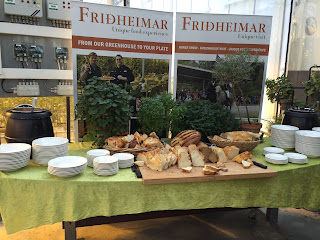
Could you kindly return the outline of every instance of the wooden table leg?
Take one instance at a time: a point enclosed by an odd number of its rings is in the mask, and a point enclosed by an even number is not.
[[[271,223],[272,224],[277,224],[278,220],[278,216],[279,208],[267,208],[266,217],[267,217],[267,221]]]
[[[65,221],[63,223],[63,227],[65,230],[65,240],[76,240],[76,227],[75,222],[71,222]]]

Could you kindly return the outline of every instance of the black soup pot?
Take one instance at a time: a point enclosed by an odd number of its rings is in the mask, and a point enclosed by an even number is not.
[[[319,114],[312,109],[306,108],[292,108],[290,109],[285,111],[284,113],[284,117],[282,123],[284,125],[290,125],[298,127],[301,130],[310,130],[314,127],[315,127],[319,126],[318,115]]]
[[[35,108],[29,107],[32,105],[20,105],[7,111],[5,115],[8,118],[6,128],[5,134],[5,138],[8,143],[25,143],[32,144],[32,141],[38,138],[45,137],[53,137],[54,135],[52,124],[50,117],[53,114],[48,110],[40,108]]]

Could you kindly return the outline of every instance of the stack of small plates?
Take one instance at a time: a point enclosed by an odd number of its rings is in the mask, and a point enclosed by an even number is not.
[[[65,157],[61,157],[55,158],[53,159],[48,162],[48,172],[53,175],[55,175],[61,177],[70,177],[78,174],[82,172],[86,169],[87,163],[87,159],[82,157],[76,156],[63,156]]]
[[[313,127],[312,129],[313,131],[317,131],[320,132],[320,127]]]
[[[281,154],[266,154],[265,157],[266,161],[273,164],[288,164],[288,157]]]
[[[118,158],[119,162],[119,168],[127,168],[131,167],[134,163],[134,155],[129,153],[117,153],[115,154],[111,156],[113,156],[117,158]]]
[[[93,163],[94,173],[98,175],[105,176],[113,175],[117,173],[119,171],[118,158],[111,156],[102,156],[94,158]]]
[[[106,156],[110,155],[110,151],[103,149],[92,149],[94,150],[90,150],[87,152],[87,156],[88,166],[93,167],[93,159],[100,156]]]
[[[272,125],[271,128],[271,145],[281,148],[286,149],[291,149],[295,148],[295,132],[300,129],[299,128],[294,126],[286,125]]]
[[[37,163],[43,165],[48,165],[48,162],[52,159],[59,157],[67,156],[68,154],[68,143],[69,143],[68,139],[59,137],[43,137],[45,138],[40,138],[33,141],[32,144],[32,157],[35,163]]]
[[[263,155],[270,154],[283,154],[284,152],[284,150],[280,148],[274,147],[265,147],[263,150]]]
[[[28,165],[30,160],[31,149],[31,145],[23,143],[7,143],[9,144],[0,145],[0,171],[14,171],[24,167]]]
[[[307,156],[306,156],[302,154],[289,152],[290,153],[285,153],[284,155],[288,157],[288,161],[291,163],[300,164],[304,164],[308,163],[308,159]]]
[[[296,132],[296,138],[295,143],[296,141],[295,150],[298,152],[306,155],[310,157],[319,157],[320,155],[320,132],[308,130],[301,130]]]

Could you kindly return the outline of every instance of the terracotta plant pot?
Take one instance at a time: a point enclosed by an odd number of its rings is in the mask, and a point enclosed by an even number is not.
[[[246,121],[242,121],[241,123],[240,121],[240,126],[243,131],[247,131],[255,133],[259,133],[262,126],[262,123],[258,122],[251,122],[251,124],[248,124],[250,123]]]

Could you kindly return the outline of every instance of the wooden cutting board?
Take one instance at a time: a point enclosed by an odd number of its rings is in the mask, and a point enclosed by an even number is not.
[[[247,169],[244,169],[241,164],[234,162],[230,161],[225,164],[228,169],[228,172],[218,171],[220,172],[212,176],[210,175],[204,175],[202,171],[202,167],[193,167],[190,173],[183,172],[175,165],[166,170],[162,172],[156,171],[149,168],[147,166],[139,167],[143,180],[144,185],[158,184],[176,183],[199,182],[214,181],[223,180],[240,179],[261,178],[274,177],[278,175],[277,171],[274,170],[269,167],[266,169],[261,168],[254,165]],[[207,165],[215,165],[217,164],[209,163]]]

